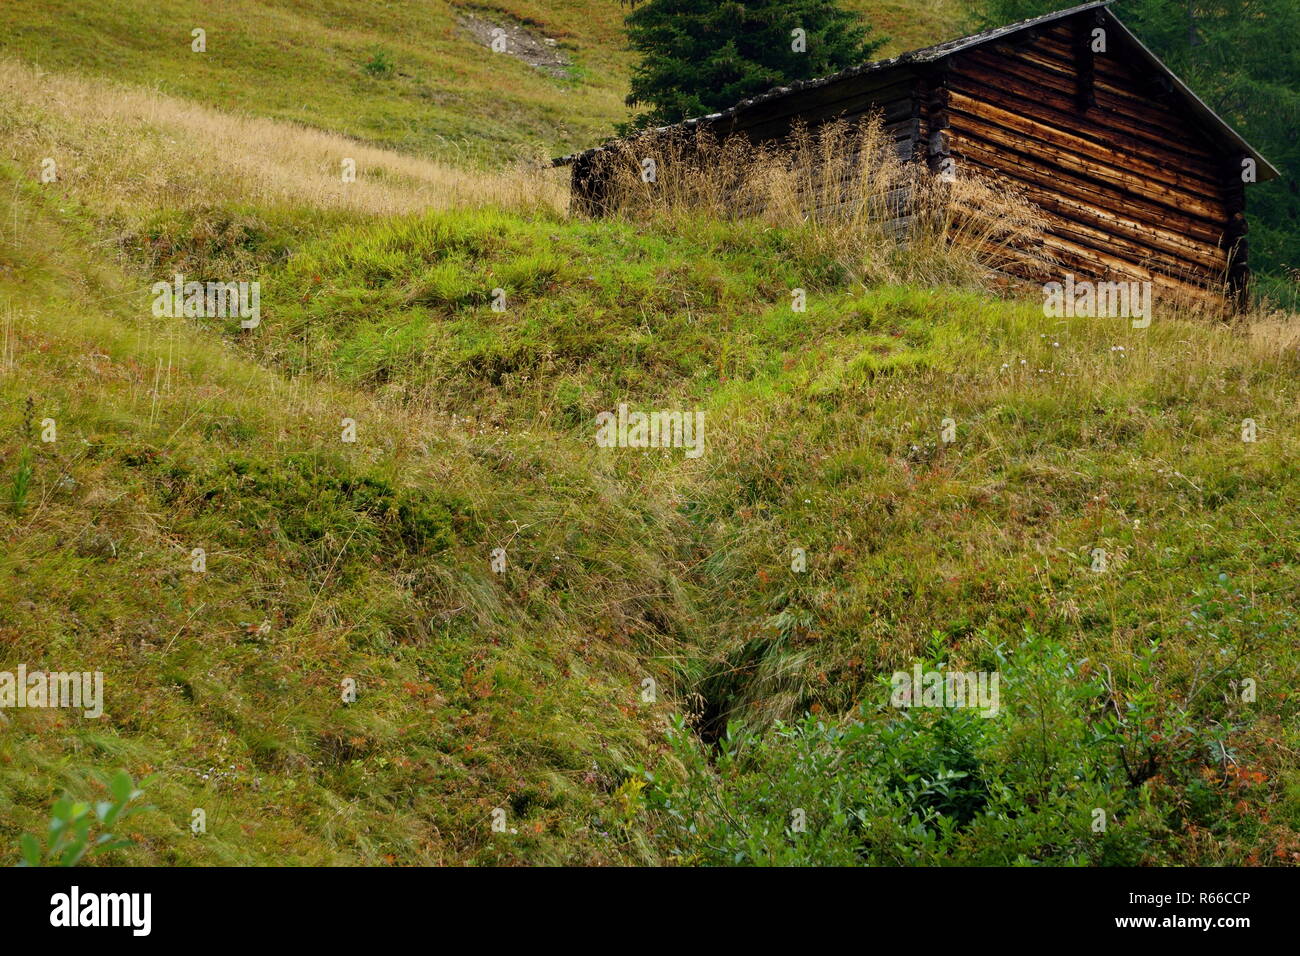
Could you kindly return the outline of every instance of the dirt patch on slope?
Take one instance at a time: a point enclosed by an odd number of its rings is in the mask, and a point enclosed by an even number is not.
[[[540,70],[556,77],[568,77],[570,61],[558,48],[558,40],[542,36],[519,23],[503,18],[492,19],[462,12],[457,18],[459,25],[477,41],[496,52],[519,59]]]

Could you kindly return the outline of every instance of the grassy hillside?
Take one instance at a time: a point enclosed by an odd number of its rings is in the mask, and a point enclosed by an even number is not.
[[[103,764],[164,774],[132,862],[447,862],[464,858],[615,860],[624,850],[596,838],[568,839],[567,830],[588,830],[593,796],[646,749],[650,716],[630,706],[642,671],[625,647],[593,639],[610,607],[634,622],[645,579],[661,576],[662,509],[620,502],[626,492],[584,467],[590,453],[387,406],[374,396],[286,379],[234,356],[208,333],[152,319],[132,284],[81,244],[76,229],[24,189],[5,208],[3,446],[6,493],[0,584],[5,660],[106,671],[108,716],[98,723],[59,711],[11,711],[0,748],[5,852],[20,828],[37,830],[55,789],[84,789],[86,769]],[[489,813],[510,806],[530,829],[496,849],[488,840]],[[593,564],[587,596],[562,584],[576,574],[559,556]],[[512,549],[511,571],[498,578],[488,571],[489,550],[499,545]],[[209,838],[187,838],[190,811],[208,811]],[[339,441],[344,416],[358,420],[362,439],[354,447]],[[57,422],[57,442],[38,442],[32,418]],[[358,703],[340,703],[340,684],[348,676],[359,682]],[[190,570],[195,546],[207,553],[207,571]]]
[[[108,0],[90,5],[74,0],[14,0],[0,7],[0,51],[53,70],[128,82],[225,110],[288,120],[460,164],[494,163],[533,153],[561,154],[603,140],[627,114],[623,101],[631,62],[622,35],[623,6],[616,0],[515,0],[457,5],[438,0],[393,0],[360,4],[343,0],[237,0],[215,5],[196,0],[174,0],[162,5],[144,0]],[[890,53],[960,35],[959,6],[950,0],[890,0],[881,4],[856,0],[847,5],[871,12],[879,32],[891,36]],[[463,24],[469,16],[510,29],[522,26],[543,41],[550,39],[569,66],[558,76],[514,56],[495,54]],[[206,53],[191,52],[191,30],[206,30]]]
[[[1115,728],[1084,797],[1142,817],[1126,853],[1145,861],[1264,861],[1294,853],[1297,815],[1291,611],[1296,567],[1294,326],[1259,325],[1234,331],[1169,320],[1142,331],[1100,319],[1046,324],[1037,309],[934,288],[849,289],[808,261],[797,235],[701,222],[670,229],[494,211],[419,214],[352,225],[301,243],[290,263],[266,265],[265,325],[240,345],[229,330],[150,317],[141,281],[103,262],[84,229],[38,186],[6,185],[5,302],[3,589],[7,658],[107,671],[107,716],[91,722],[57,711],[12,711],[0,755],[5,838],[35,827],[60,789],[88,792],[92,767],[163,773],[131,862],[610,861],[692,855],[629,779],[674,775],[691,753],[664,756],[666,714],[689,711],[707,738],[728,718],[758,730],[809,711],[891,719],[880,677],[920,656],[971,666],[1024,646],[1027,629],[1110,679],[1113,704],[1150,707],[1143,721]],[[592,446],[592,416],[619,403],[706,411],[706,455],[601,451]],[[1014,789],[1016,721],[1005,721],[1010,740],[972,741],[981,780]],[[1031,859],[1105,859],[1104,851],[1000,835],[963,852],[983,857],[1005,843]],[[1133,784],[1122,768],[1124,750],[1155,753],[1157,772]],[[491,280],[520,291],[503,317],[480,291]],[[786,291],[800,281],[813,292],[808,313],[792,313]],[[203,839],[184,832],[194,806],[216,821]],[[508,807],[515,834],[491,834],[492,808]],[[339,682],[354,675],[361,687],[357,704],[340,703]],[[1081,697],[1069,714],[1091,726],[1103,716]],[[1247,675],[1262,689],[1249,707],[1233,697]],[[790,547],[807,548],[808,574],[790,573]],[[1258,444],[1239,440],[1242,417],[1261,423]],[[959,423],[956,444],[936,441],[943,417]],[[339,441],[342,417],[360,423],[355,446]],[[1108,574],[1089,570],[1095,547],[1112,555]],[[208,571],[189,571],[191,548],[206,548]],[[40,443],[38,422],[56,420],[58,442]],[[494,547],[507,549],[507,574],[490,573]],[[653,706],[639,697],[646,676],[660,688]],[[181,227],[164,238],[173,249],[194,240]],[[903,816],[886,845],[909,845]]]
[[[465,171],[421,130],[390,137],[331,84],[376,37],[411,42],[418,4],[372,4],[364,18],[305,3],[253,4],[230,24],[276,23],[318,33],[242,70],[183,76],[128,45],[160,42],[126,26],[129,3],[54,7],[57,30],[3,33],[55,74],[1,62],[0,141],[0,669],[103,670],[105,716],[50,709],[0,711],[0,864],[16,861],[19,834],[42,832],[58,796],[101,797],[94,773],[123,767],[149,783],[151,810],[129,821],[134,845],[101,858],[118,863],[1293,863],[1300,860],[1297,700],[1297,319],[1260,313],[1223,326],[1162,312],[1147,330],[1120,319],[1045,320],[1040,303],[997,298],[972,281],[930,285],[916,250],[861,244],[862,269],[811,225],[726,222],[695,214],[591,222],[567,216],[560,182],[531,170]],[[607,102],[591,86],[570,90],[583,108],[549,114],[568,81],[521,71],[500,93],[535,118],[533,133],[502,127],[468,153],[494,159],[587,115],[592,135],[618,113],[613,4],[518,8],[570,44],[576,64],[609,64]],[[890,675],[914,664],[1003,675],[999,716],[891,707]],[[153,316],[149,285],[176,275],[261,281],[262,324]],[[620,405],[704,413],[704,452],[596,448],[595,417]],[[321,131],[282,121],[297,88]],[[414,110],[396,79],[375,103]],[[163,91],[111,84],[146,69]],[[485,70],[455,61],[447,49],[426,54],[444,70]],[[358,182],[340,182],[337,161],[355,152]],[[57,160],[57,182],[38,181],[42,158]],[[344,133],[434,156],[357,144]],[[206,810],[207,833],[190,833],[194,809]],[[447,106],[444,134],[469,114]],[[486,98],[490,73],[467,73]]]

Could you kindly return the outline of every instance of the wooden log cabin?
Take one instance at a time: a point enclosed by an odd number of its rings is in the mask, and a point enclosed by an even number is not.
[[[1040,17],[773,90],[723,111],[658,131],[707,129],[719,139],[740,133],[757,143],[786,138],[797,121],[812,127],[830,121],[880,115],[901,156],[950,173],[1009,179],[1043,211],[1049,223],[1040,241],[1053,270],[1023,277],[1039,279],[1070,272],[1080,279],[1150,281],[1156,289],[1243,297],[1248,278],[1245,185],[1278,177],[1278,171],[1186,86],[1100,0]],[[611,150],[606,145],[554,160],[571,168],[572,197],[578,210],[600,215]]]

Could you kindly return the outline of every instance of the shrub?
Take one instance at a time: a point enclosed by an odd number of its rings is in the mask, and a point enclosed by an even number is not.
[[[767,734],[741,733],[733,723],[711,754],[680,717],[674,721],[669,740],[681,773],[643,771],[651,826],[675,858],[685,863],[783,865],[965,865],[1084,864],[1134,865],[1161,856],[1163,844],[1177,828],[1177,806],[1156,807],[1152,791],[1132,774],[1134,738],[1149,727],[1145,701],[1161,680],[1149,654],[1141,657],[1132,673],[1134,703],[1116,717],[1107,682],[1058,643],[1030,633],[1014,652],[992,649],[1001,679],[1001,709],[988,719],[974,709],[900,709],[863,705],[852,719],[831,722],[810,714],[794,724],[777,723]],[[1170,756],[1159,743],[1142,757],[1163,768]],[[1188,730],[1200,755],[1210,757],[1206,734]],[[930,661],[925,669],[942,669],[942,662]]]
[[[363,66],[364,73],[376,78],[388,78],[396,71],[390,53],[382,48],[375,48],[372,52],[370,58]]]
[[[24,448],[19,458],[18,465],[11,481],[11,493],[10,504],[15,515],[21,515],[26,503],[30,490],[34,470],[32,466],[32,454],[30,448]]]
[[[139,789],[128,772],[121,770],[110,778],[103,778],[112,799],[93,803],[74,801],[65,795],[53,805],[45,843],[38,835],[24,833],[19,840],[21,859],[20,866],[75,866],[88,856],[133,845],[132,841],[115,835],[115,828],[129,817],[153,808],[132,804],[145,793],[142,788],[153,778],[142,780]]]

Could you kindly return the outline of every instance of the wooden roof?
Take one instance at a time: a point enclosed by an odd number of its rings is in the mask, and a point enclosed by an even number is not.
[[[797,98],[800,94],[864,75],[933,64],[962,51],[993,42],[1082,13],[1097,11],[1106,26],[1114,26],[1122,37],[1154,72],[1166,79],[1170,90],[1190,111],[1206,134],[1226,148],[1249,156],[1256,161],[1258,180],[1264,181],[1280,177],[1279,171],[1203,101],[1128,29],[1108,7],[1114,0],[1094,0],[1089,2],[1034,18],[905,53],[893,58],[861,64],[824,77],[793,82],[741,101],[726,110],[648,131],[659,132],[710,125],[742,114],[780,99]],[[554,159],[553,165],[564,166],[606,148],[602,145]]]

